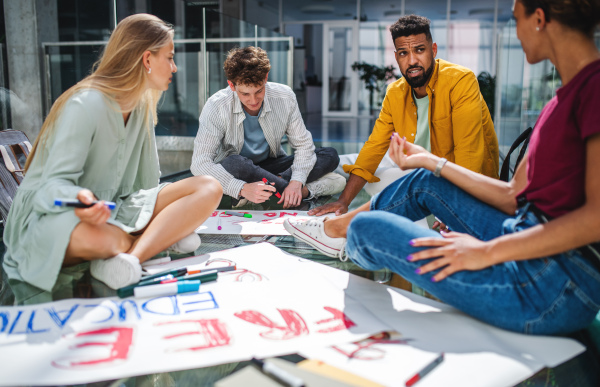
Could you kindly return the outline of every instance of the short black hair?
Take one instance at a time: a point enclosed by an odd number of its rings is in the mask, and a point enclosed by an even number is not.
[[[425,17],[412,14],[402,17],[392,25],[389,28],[394,42],[399,37],[404,37],[414,35],[424,34],[429,42],[432,42],[432,37],[430,27],[431,21]]]

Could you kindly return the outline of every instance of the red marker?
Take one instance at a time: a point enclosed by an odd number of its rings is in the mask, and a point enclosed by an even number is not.
[[[407,381],[406,380],[405,386],[408,387],[412,386],[428,374],[444,360],[444,353],[441,353],[438,357],[426,366],[420,371],[412,377]]]
[[[263,178],[262,181],[267,185],[271,185],[271,181],[270,183],[266,178]],[[281,194],[276,191],[275,192],[275,196],[280,199],[281,198]]]

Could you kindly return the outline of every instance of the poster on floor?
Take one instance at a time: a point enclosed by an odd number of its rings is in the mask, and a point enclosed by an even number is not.
[[[313,216],[308,216],[307,211],[284,210],[262,211],[243,211],[215,210],[205,222],[194,231],[199,234],[221,234],[258,235],[290,235],[283,226],[283,222],[288,218],[299,219],[307,219],[316,218]]]

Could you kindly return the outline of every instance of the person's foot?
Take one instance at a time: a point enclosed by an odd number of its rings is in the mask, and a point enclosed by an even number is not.
[[[338,258],[343,261],[348,260],[344,253],[345,252],[346,238],[333,238],[326,235],[324,228],[324,222],[329,218],[315,218],[306,220],[292,219],[286,219],[283,224],[285,229],[294,237],[307,243],[325,255],[331,257]]]
[[[179,254],[185,254],[195,252],[201,244],[201,239],[197,233],[193,232],[187,236],[170,246],[167,250],[174,253]]]
[[[121,253],[111,258],[95,260],[91,261],[90,268],[91,275],[108,286],[113,289],[117,289],[140,281],[142,269],[138,258],[130,254],[125,253]]]
[[[331,172],[312,182],[306,184],[306,188],[308,189],[309,193],[308,200],[322,196],[338,194],[336,193],[342,192],[345,187],[346,183],[346,179],[342,176],[336,173]]]

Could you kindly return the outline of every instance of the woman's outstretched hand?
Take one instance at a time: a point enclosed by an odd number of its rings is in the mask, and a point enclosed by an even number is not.
[[[413,254],[409,255],[406,259],[412,262],[427,259],[436,258],[418,269],[418,274],[424,274],[441,268],[441,271],[436,274],[431,280],[438,282],[459,271],[466,270],[476,271],[486,268],[494,264],[490,258],[489,244],[479,240],[467,234],[455,232],[441,233],[444,238],[432,237],[418,238],[411,241],[411,245],[415,247],[432,247],[431,249],[423,250]]]
[[[432,155],[422,147],[411,143],[402,138],[394,132],[391,139],[389,155],[394,162],[403,170],[419,168],[423,167],[427,159]]]
[[[95,225],[105,224],[111,215],[111,211],[104,203],[104,201],[100,201],[89,208],[76,208],[74,211],[75,215],[83,222]],[[83,189],[77,193],[77,199],[83,203],[90,204],[94,201],[97,200],[92,192],[87,189]]]

